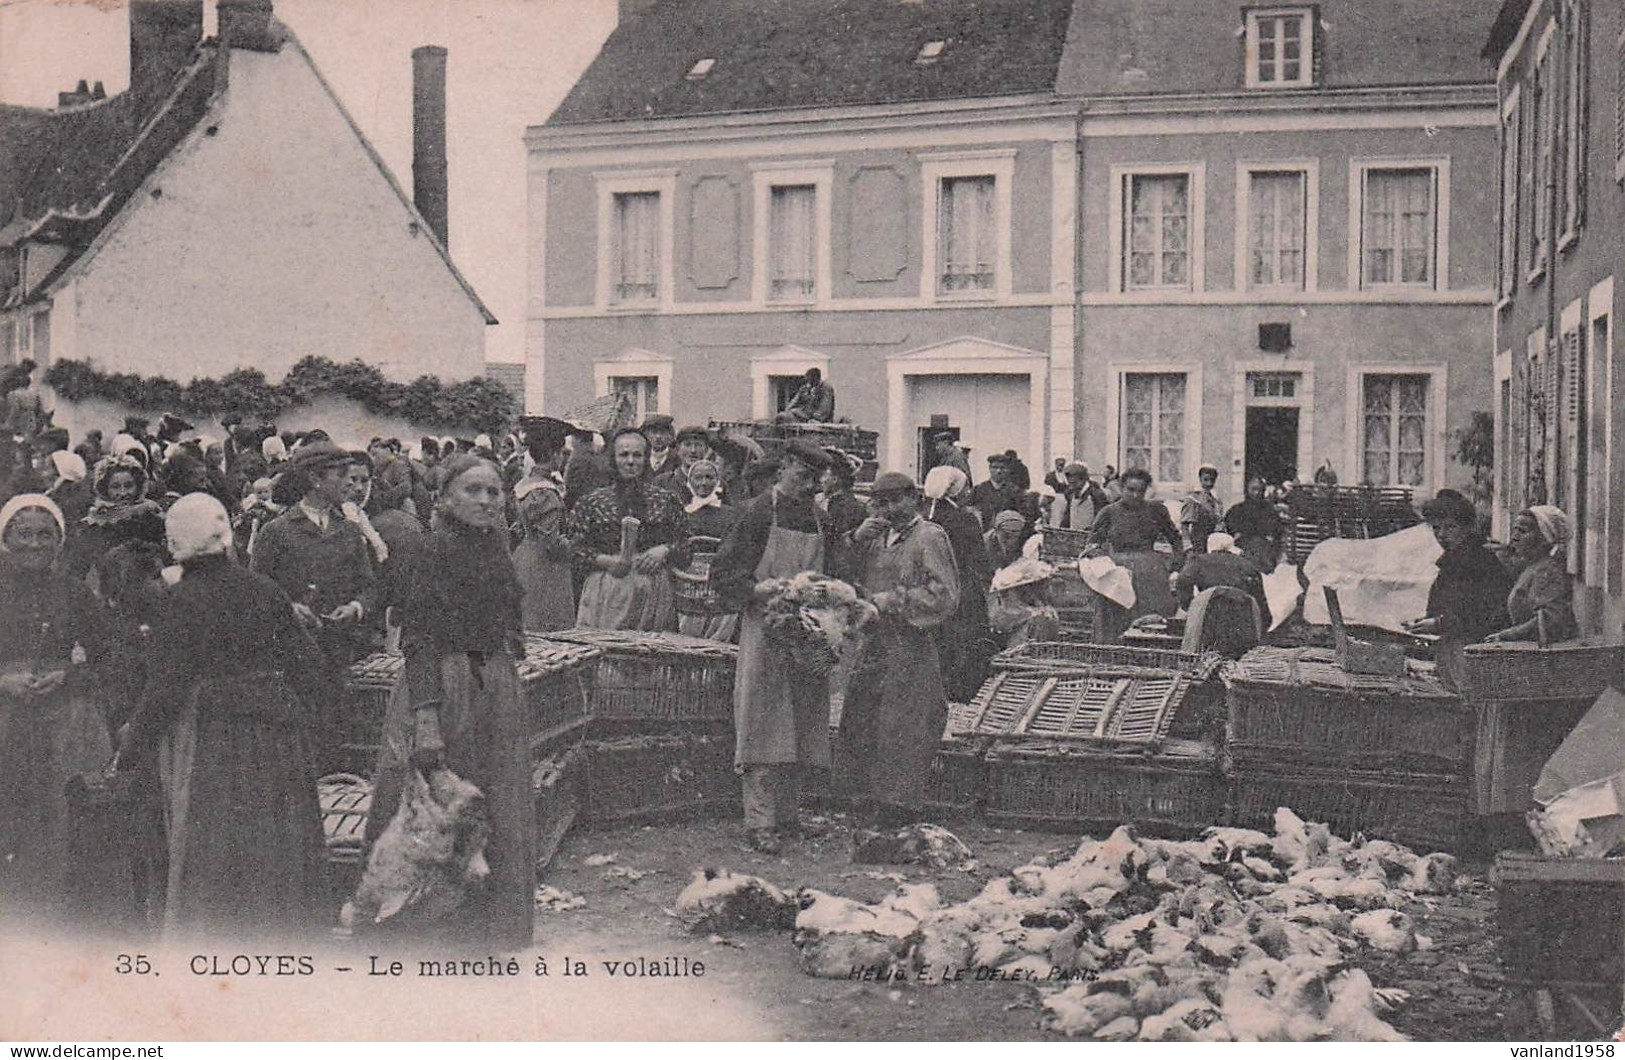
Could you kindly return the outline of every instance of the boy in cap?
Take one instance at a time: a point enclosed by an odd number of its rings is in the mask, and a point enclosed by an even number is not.
[[[763,606],[772,582],[806,572],[827,573],[835,544],[813,497],[821,473],[831,458],[818,446],[796,439],[780,454],[774,486],[744,506],[742,517],[724,537],[710,569],[711,582],[722,599],[741,608],[740,646],[735,683],[736,768],[741,772],[745,829],[750,846],[763,853],[777,853],[782,835],[802,833],[798,815],[801,776],[804,768],[829,768],[829,684],[793,667],[786,649],[768,631]]]
[[[674,469],[675,464],[673,444],[675,439],[674,420],[670,415],[659,414],[647,416],[640,430],[649,442],[649,463],[651,476],[659,476]]]
[[[866,640],[850,682],[840,725],[841,757],[860,800],[860,814],[882,828],[912,822],[924,801],[930,767],[946,720],[947,700],[932,630],[955,614],[961,590],[947,532],[920,516],[918,486],[906,475],[889,471],[877,477],[871,489],[871,516],[847,536],[856,583],[880,612],[880,619]]]

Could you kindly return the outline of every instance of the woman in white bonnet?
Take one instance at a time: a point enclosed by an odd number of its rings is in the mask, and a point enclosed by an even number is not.
[[[105,641],[99,613],[88,589],[60,568],[66,525],[61,509],[42,493],[17,494],[0,507],[0,914],[79,914],[94,894],[107,899],[110,880],[88,878],[72,861],[65,789],[71,776],[100,770],[111,758],[111,747],[86,664],[100,661]],[[128,871],[121,877],[128,898]]]
[[[232,531],[226,509],[210,494],[193,493],[179,499],[166,514],[166,537],[181,574],[154,621],[147,683],[140,706],[121,736],[121,765],[139,749],[158,748],[166,788],[169,830],[169,876],[164,922],[167,934],[214,934],[220,937],[287,936],[321,928],[320,904],[325,891],[322,829],[309,736],[309,714],[318,666],[314,645],[296,623],[288,597],[272,580],[237,565],[231,558]]]

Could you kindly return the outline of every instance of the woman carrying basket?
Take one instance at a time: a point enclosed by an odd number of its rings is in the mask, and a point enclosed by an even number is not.
[[[736,768],[742,775],[745,832],[752,848],[764,853],[777,853],[783,833],[802,831],[798,819],[801,774],[806,767],[829,769],[829,696],[827,680],[793,666],[788,649],[770,635],[763,606],[770,582],[806,572],[827,573],[831,551],[824,519],[812,501],[818,478],[831,459],[821,448],[799,439],[786,446],[774,486],[745,506],[742,518],[724,538],[711,567],[711,581],[721,598],[741,608],[740,648],[735,683]]]

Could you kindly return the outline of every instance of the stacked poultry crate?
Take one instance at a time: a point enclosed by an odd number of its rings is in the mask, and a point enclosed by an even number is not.
[[[1228,720],[1225,747],[1233,784],[1232,806],[1235,825],[1268,828],[1277,806],[1289,806],[1306,819],[1326,822],[1342,835],[1359,832],[1430,850],[1453,848],[1462,840],[1474,743],[1474,717],[1459,697],[1444,689],[1429,666],[1408,661],[1400,677],[1350,673],[1338,665],[1335,651],[1319,648],[1258,647],[1244,655],[1226,674]]]
[[[1300,483],[1286,494],[1286,504],[1289,515],[1283,544],[1287,560],[1300,565],[1317,544],[1329,538],[1371,539],[1384,536],[1417,524],[1420,520],[1412,503],[1412,490],[1408,487],[1342,486]]]
[[[985,769],[985,817],[1013,825],[1086,829],[1130,822],[1156,832],[1194,832],[1223,820],[1226,793],[1212,736],[1222,662],[1217,656],[1071,642],[1027,644],[995,658],[995,672],[968,707],[961,738],[980,741]]]
[[[552,642],[527,634],[516,667],[529,724],[538,863],[547,863],[581,808],[586,770],[583,749],[594,663],[601,653],[593,647]],[[384,722],[389,700],[404,677],[404,656],[379,652],[354,664],[348,672],[344,695],[331,721],[336,739],[330,756],[322,763],[324,774],[318,789],[328,853],[338,891],[346,893],[359,872],[362,844],[371,802],[371,783],[384,737]]]
[[[855,476],[857,483],[866,485],[874,480],[878,469],[878,432],[843,423],[774,423],[770,421],[711,421],[708,428],[713,431],[727,430],[750,438],[759,444],[769,456],[776,456],[788,442],[795,440],[809,441],[822,448],[837,448],[861,462]]]
[[[590,723],[584,821],[596,824],[676,818],[726,810],[738,804],[739,788],[734,769],[733,691],[738,649],[732,645],[671,633],[578,628],[546,634],[554,642],[594,649],[597,653],[589,705]]]
[[[1050,604],[1055,607],[1060,617],[1062,634],[1066,639],[1085,641],[1092,631],[1096,595],[1083,581],[1077,566],[1078,559],[1089,546],[1090,531],[1046,527],[1041,529],[1040,559],[1054,567],[1055,572],[1049,582],[1048,593]]]

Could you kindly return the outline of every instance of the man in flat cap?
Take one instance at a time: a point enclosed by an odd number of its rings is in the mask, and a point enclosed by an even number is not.
[[[887,828],[915,820],[924,801],[930,767],[947,717],[947,700],[932,630],[955,613],[961,590],[947,532],[919,515],[919,489],[907,475],[891,471],[878,476],[871,489],[871,517],[848,535],[857,584],[882,614],[868,636],[849,685],[840,726],[841,762],[860,798],[859,813],[869,823]]]
[[[647,416],[640,429],[649,442],[649,460],[651,477],[657,477],[674,469],[676,465],[674,444],[675,438],[674,419],[668,415],[661,414]]]
[[[654,484],[675,493],[686,504],[694,498],[688,479],[689,472],[694,464],[709,457],[711,450],[710,439],[706,428],[690,424],[677,432],[675,442],[676,462],[669,461],[665,472],[655,476]]]
[[[746,835],[753,849],[775,854],[783,837],[801,833],[798,810],[802,772],[808,768],[830,768],[828,729],[830,708],[828,682],[791,665],[788,652],[769,635],[763,605],[772,581],[806,572],[827,573],[835,544],[822,514],[812,500],[820,475],[832,459],[818,446],[797,439],[780,454],[775,485],[744,506],[744,514],[723,540],[709,570],[712,584],[722,599],[742,609],[735,687],[736,766],[741,772]]]
[[[300,445],[283,473],[301,499],[260,529],[253,542],[251,569],[274,580],[289,595],[297,621],[314,635],[325,663],[324,682],[333,690],[330,702],[338,703],[345,668],[371,649],[364,620],[375,607],[377,579],[370,547],[359,525],[346,519],[341,508],[348,497],[348,471],[355,457],[329,441],[321,440]]]

